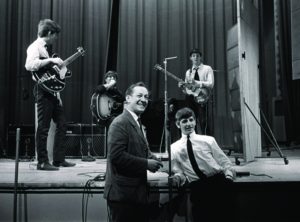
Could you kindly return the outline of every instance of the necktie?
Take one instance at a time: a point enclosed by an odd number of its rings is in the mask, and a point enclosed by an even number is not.
[[[195,71],[194,80],[201,80],[199,78],[198,71],[198,67],[195,67],[194,69]]]
[[[136,120],[138,120],[139,125],[142,135],[145,136],[143,131],[142,124],[140,117]]]
[[[196,161],[193,151],[192,144],[190,140],[190,135],[188,135],[187,138],[187,150],[190,162],[192,166],[192,167],[196,174],[200,179],[204,179],[207,178],[205,174],[200,170]]]

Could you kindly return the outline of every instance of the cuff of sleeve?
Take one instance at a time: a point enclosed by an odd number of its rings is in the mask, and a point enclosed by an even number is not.
[[[226,170],[225,173],[225,177],[229,177],[233,179],[234,177],[234,173],[230,170]]]
[[[177,176],[180,178],[180,186],[183,186],[186,182],[186,177],[184,175],[177,173],[174,175]]]

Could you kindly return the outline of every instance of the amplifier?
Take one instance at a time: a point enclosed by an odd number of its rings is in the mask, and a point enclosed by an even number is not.
[[[86,156],[93,156],[97,158],[106,158],[106,129],[104,126],[100,126],[95,124],[87,124],[78,123],[74,124],[68,124],[67,126],[65,146],[66,144],[66,151],[65,158],[80,158]]]
[[[65,145],[66,150],[65,157],[68,158],[81,158],[84,156],[92,156],[96,158],[106,158],[106,127],[93,124],[87,124],[77,123],[75,124],[67,124],[67,127]],[[19,157],[31,159],[35,157],[35,129],[34,125],[16,125],[10,124],[7,129],[6,146],[3,153],[3,157],[15,158],[16,142],[16,129],[20,127]],[[53,128],[51,124],[48,136],[47,146],[49,159],[52,160],[54,139],[55,129],[55,123]]]
[[[7,127],[6,142],[6,147],[4,150],[4,156],[11,158],[15,158],[16,150],[16,129],[20,127],[20,132],[19,153],[19,157],[22,158],[27,158],[31,159],[35,157],[35,130],[34,125],[21,125],[9,124],[8,129]]]

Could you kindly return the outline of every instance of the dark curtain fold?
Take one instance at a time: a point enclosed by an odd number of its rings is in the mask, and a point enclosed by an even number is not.
[[[280,10],[279,17],[279,25],[280,29],[279,31],[280,53],[281,72],[282,78],[283,104],[284,109],[285,123],[286,129],[287,141],[293,143],[300,143],[300,118],[299,114],[300,106],[300,102],[299,98],[300,92],[300,80],[293,80],[292,77],[291,38],[291,8],[290,1],[279,1]]]
[[[0,35],[0,91],[0,100],[2,101],[2,105],[0,107],[0,153],[4,145],[4,141],[5,129],[7,124],[8,108],[9,104],[8,101],[8,92],[9,74],[8,74],[10,69],[9,64],[9,48],[11,36],[11,27],[5,21],[11,20],[11,16],[10,9],[13,1],[0,1],[0,27],[2,28],[2,32]]]
[[[23,124],[34,124],[34,103],[32,93],[33,83],[30,73],[25,70],[24,66],[26,55],[26,48],[37,36],[37,25],[39,20],[43,18],[51,18],[58,22],[63,28],[58,40],[54,45],[53,52],[57,52],[63,59],[73,54],[78,46],[82,46],[86,51],[86,55],[73,62],[68,68],[73,71],[73,76],[68,80],[62,95],[68,122],[91,123],[91,113],[89,108],[91,95],[95,86],[102,81],[102,77],[107,68],[116,68],[120,75],[120,89],[124,92],[130,83],[144,80],[151,90],[153,100],[159,100],[163,98],[164,92],[164,75],[152,69],[156,63],[162,64],[165,57],[175,56],[179,58],[168,62],[168,70],[183,79],[184,74],[190,63],[188,54],[191,49],[198,46],[203,53],[204,62],[220,72],[215,72],[215,79],[214,100],[210,107],[213,114],[215,134],[220,144],[231,145],[231,138],[229,126],[230,116],[228,105],[228,98],[226,56],[226,40],[227,32],[236,22],[236,0],[124,0],[120,1],[116,0],[103,1],[95,0],[42,0],[5,0],[0,1],[1,33],[1,96],[4,105],[0,109],[1,131],[2,136],[8,123]],[[177,81],[168,78],[168,96],[182,101],[184,97],[177,87]],[[112,23],[112,16],[119,21]],[[120,7],[117,14],[116,6]]]
[[[34,124],[34,109],[32,92],[33,84],[30,76],[24,67],[25,62],[26,50],[29,42],[37,36],[37,24],[40,18],[50,17],[50,0],[41,1],[35,0],[22,1],[18,0],[6,0],[0,2],[1,18],[1,40],[0,44],[1,52],[1,72],[1,87],[0,85],[1,92],[0,96],[2,102],[0,116],[1,120],[0,125],[1,136],[4,138],[8,124]]]
[[[61,25],[62,31],[56,45],[55,50],[61,53],[62,58],[66,58],[76,52],[77,46],[82,46],[86,51],[85,56],[77,59],[69,67],[73,74],[71,78],[67,80],[67,84],[65,89],[62,94],[65,105],[65,110],[68,121],[72,121],[84,123],[92,123],[92,116],[90,110],[90,99],[94,90],[98,83],[102,82],[102,78],[105,72],[107,57],[107,50],[109,27],[111,16],[111,1],[103,1],[91,0],[87,1],[81,0],[67,0],[61,1],[57,0],[53,2],[53,19]]]
[[[184,78],[185,71],[189,68],[190,64],[189,57],[189,52],[192,48],[197,47],[203,52],[204,63],[210,65],[214,69],[219,71],[215,73],[215,84],[213,102],[210,107],[215,128],[215,135],[220,143],[224,145],[231,145],[231,131],[228,127],[230,122],[230,116],[228,104],[228,95],[226,57],[226,40],[227,32],[236,22],[236,1],[232,0],[191,0],[187,1],[177,0],[124,0],[120,2],[118,57],[118,70],[120,73],[120,87],[124,90],[129,84],[139,81],[144,81],[149,87],[152,93],[152,100],[164,99],[164,77],[163,73],[155,71],[152,67],[157,63],[163,64],[164,57],[178,56],[177,60],[170,60],[167,65],[167,69],[180,78]],[[181,100],[185,97],[178,88],[175,80],[168,78],[168,93],[170,98],[175,98]]]
[[[82,46],[86,51],[86,55],[78,59],[67,67],[74,73],[71,78],[66,80],[66,87],[62,93],[63,100],[67,117],[67,121],[74,122],[91,123],[92,117],[89,106],[92,93],[97,84],[102,81],[102,77],[105,72],[107,58],[107,47],[109,26],[111,17],[111,1],[105,1],[91,0],[87,1],[81,0],[66,0],[62,1],[56,0],[28,0],[24,1],[18,0],[5,0],[1,2],[1,28],[2,32],[1,37],[1,79],[1,96],[4,105],[1,108],[1,134],[3,135],[9,123],[16,124],[34,124],[34,102],[32,91],[34,83],[31,78],[31,74],[25,70],[26,49],[37,37],[37,26],[40,19],[50,18],[58,22],[62,28],[58,41],[54,45],[52,51],[58,53],[63,60],[75,53],[78,46]]]

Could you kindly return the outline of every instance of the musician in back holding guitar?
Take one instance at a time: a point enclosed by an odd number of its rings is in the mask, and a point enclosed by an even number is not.
[[[210,128],[208,125],[208,101],[212,90],[214,85],[214,76],[213,71],[211,67],[202,63],[202,54],[199,49],[195,48],[190,51],[190,59],[192,63],[192,67],[186,71],[185,76],[185,82],[179,82],[178,85],[186,95],[187,106],[188,106],[194,111],[196,115],[198,120],[198,124],[200,124],[201,134],[205,135],[209,135],[213,132],[210,132]],[[199,94],[197,93],[198,96],[192,95],[192,91],[199,91]]]
[[[54,170],[58,170],[60,166],[65,167],[70,167],[76,164],[65,161],[65,146],[64,146],[66,127],[65,121],[66,122],[61,98],[59,92],[55,92],[47,91],[41,87],[43,82],[47,79],[36,79],[33,74],[33,80],[37,82],[33,90],[37,107],[37,112],[38,124],[36,134],[37,157],[38,161],[37,168],[39,170],[46,170],[50,171]],[[59,58],[50,58],[47,48],[55,42],[61,29],[57,23],[49,19],[42,19],[38,25],[38,37],[27,49],[27,55],[25,69],[32,72],[40,70],[52,64],[59,66],[63,65],[63,60]],[[47,148],[47,140],[51,119],[56,123],[56,128],[53,152],[53,165],[49,163]],[[63,71],[61,77],[61,80],[65,78]]]
[[[116,116],[122,113],[123,109],[123,105],[125,98],[119,89],[117,88],[118,74],[116,71],[108,71],[104,76],[103,80],[103,84],[98,85],[95,90],[95,93],[93,94],[91,107],[93,115],[97,118],[98,123],[107,127],[109,127],[110,124]],[[100,105],[102,107],[96,107]]]

